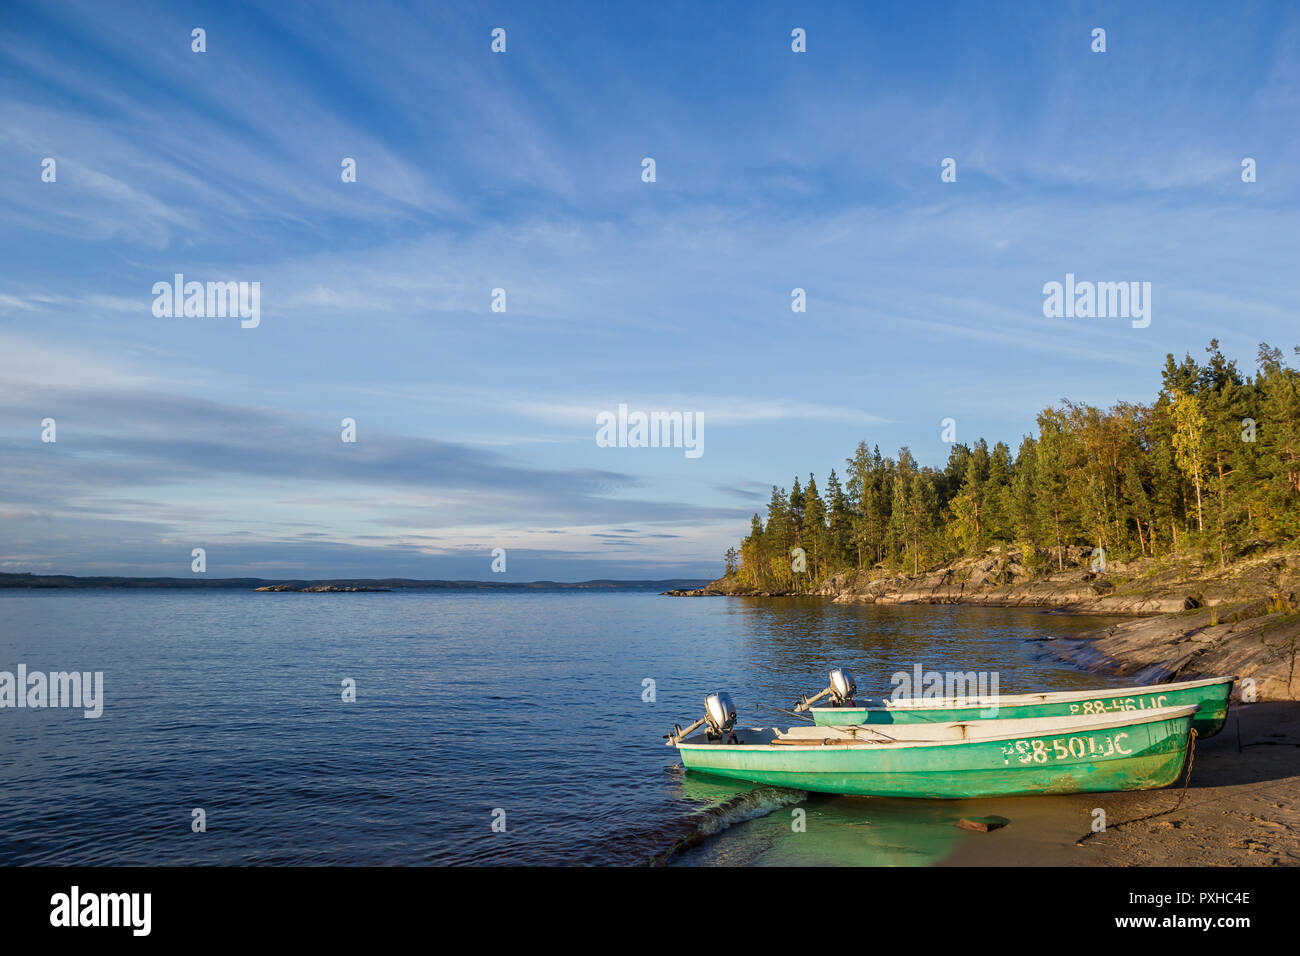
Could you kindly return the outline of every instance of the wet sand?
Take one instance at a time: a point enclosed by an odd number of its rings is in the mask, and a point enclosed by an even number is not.
[[[1190,784],[1179,808],[1145,821],[1122,824],[1176,807],[1184,781],[1159,791],[959,801],[965,816],[1001,815],[1012,820],[1005,828],[959,840],[939,865],[1178,866],[1300,866],[1300,701],[1272,701],[1233,707],[1222,733],[1197,743]],[[1095,808],[1106,813],[1107,830],[1091,836],[1080,847],[1075,841],[1091,833]]]

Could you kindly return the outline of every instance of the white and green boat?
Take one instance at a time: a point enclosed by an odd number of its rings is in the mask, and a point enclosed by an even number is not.
[[[1218,733],[1224,725],[1235,675],[1147,686],[975,697],[901,698],[853,698],[852,675],[845,669],[831,671],[831,686],[812,698],[805,698],[797,709],[809,711],[816,725],[833,726],[853,724],[908,725],[934,722],[1067,716],[1085,718],[1195,704],[1200,707],[1192,723],[1201,739]],[[809,706],[813,701],[827,696],[832,700],[829,706]]]
[[[1177,780],[1187,759],[1196,704],[1090,715],[921,723],[885,728],[872,725],[806,726],[787,730],[734,728],[735,711],[725,694],[714,694],[705,702],[709,716],[684,731],[677,727],[668,737],[688,771],[790,788],[838,794],[923,798],[954,798],[1156,789]]]

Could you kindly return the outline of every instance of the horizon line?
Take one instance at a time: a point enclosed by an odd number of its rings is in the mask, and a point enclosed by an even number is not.
[[[473,585],[495,587],[522,587],[547,585],[574,586],[602,584],[623,585],[677,584],[681,583],[714,580],[706,576],[651,578],[593,578],[576,581],[563,581],[548,579],[525,581],[514,581],[483,579],[427,579],[403,577],[342,577],[320,578],[292,577],[267,578],[248,576],[213,578],[137,575],[76,575],[57,572],[17,571],[0,571],[0,586],[14,578],[57,579],[75,582],[172,582],[179,586],[208,587],[249,583],[268,584],[397,584],[411,586],[440,586]]]

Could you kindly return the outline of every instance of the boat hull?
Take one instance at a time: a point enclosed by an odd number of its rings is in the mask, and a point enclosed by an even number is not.
[[[1226,720],[1229,698],[1235,677],[1145,687],[998,697],[995,711],[989,704],[969,706],[944,706],[943,700],[904,702],[877,701],[865,707],[811,708],[815,725],[840,726],[859,724],[906,724],[945,721],[1070,716],[1084,717],[1192,704],[1200,705],[1192,724],[1200,738],[1210,737],[1221,730]]]
[[[682,743],[678,747],[684,766],[690,771],[766,784],[826,793],[909,798],[960,798],[1156,789],[1176,781],[1187,757],[1193,713],[1187,708],[1179,715],[1084,729],[1054,729],[1037,735],[1031,729],[1019,736],[946,743],[874,745],[864,744],[788,747]]]

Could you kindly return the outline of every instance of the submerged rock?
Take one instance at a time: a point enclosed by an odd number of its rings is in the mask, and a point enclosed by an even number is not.
[[[976,832],[989,832],[1007,826],[1011,821],[1004,817],[993,815],[994,816],[964,817],[957,822],[956,826]]]

